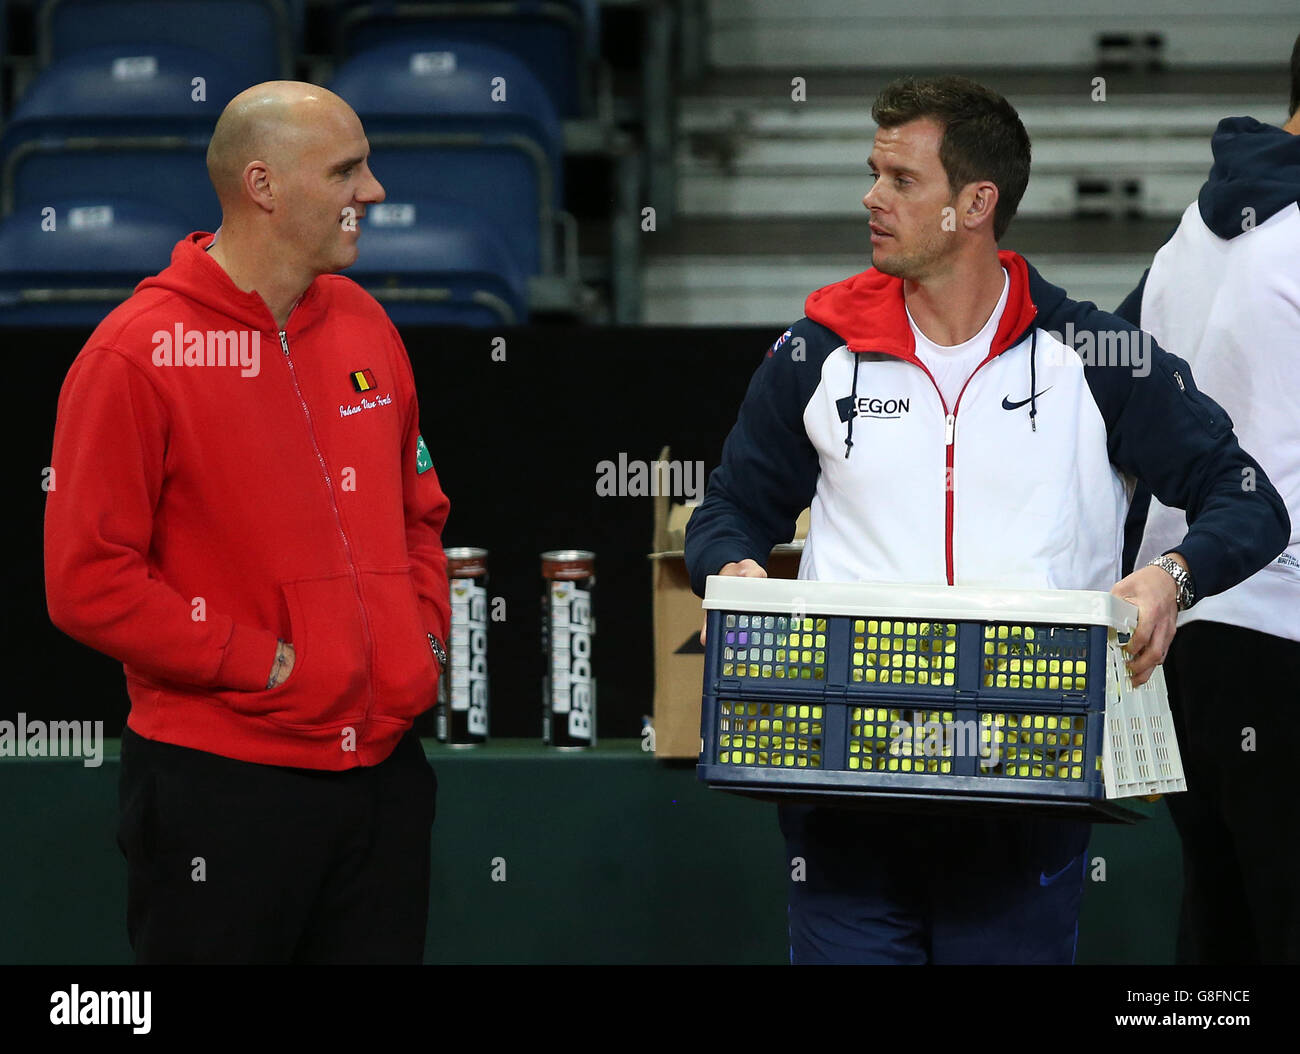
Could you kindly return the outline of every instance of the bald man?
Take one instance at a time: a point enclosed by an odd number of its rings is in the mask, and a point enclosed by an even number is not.
[[[282,326],[296,300],[318,275],[336,273],[355,262],[358,252],[358,223],[368,204],[384,201],[384,191],[367,166],[369,148],[359,118],[342,99],[322,87],[295,82],[271,82],[248,89],[230,102],[218,120],[207,154],[208,170],[224,214],[219,236],[208,250],[239,288],[261,293],[278,325]]]
[[[338,96],[308,83],[272,82],[250,88],[228,103],[213,132],[206,163],[223,211],[218,233],[194,232],[175,246],[170,266],[147,280],[95,330],[68,372],[59,400],[45,527],[46,589],[50,618],[66,634],[122,662],[132,708],[122,736],[119,843],[128,865],[127,929],[138,962],[419,962],[423,957],[437,781],[411,725],[434,702],[451,612],[441,533],[449,509],[420,430],[414,379],[402,340],[378,303],[339,272],[358,257],[358,219],[385,194],[367,165],[368,145],[357,115]]]

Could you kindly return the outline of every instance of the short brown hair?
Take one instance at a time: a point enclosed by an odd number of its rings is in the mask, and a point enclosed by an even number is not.
[[[971,181],[988,180],[996,185],[999,193],[993,228],[995,239],[1000,241],[1015,214],[1028,182],[1031,157],[1030,140],[1016,110],[1000,95],[970,79],[953,75],[930,78],[902,78],[887,85],[878,95],[870,111],[878,127],[893,128],[921,118],[932,118],[944,128],[938,153],[954,195]]]

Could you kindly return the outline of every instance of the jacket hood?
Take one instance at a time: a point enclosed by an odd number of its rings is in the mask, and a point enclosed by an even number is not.
[[[1260,224],[1281,210],[1300,201],[1300,137],[1248,117],[1229,117],[1220,121],[1212,140],[1214,163],[1207,180],[1199,192],[1198,206],[1202,221],[1219,238],[1231,239]]]
[[[855,352],[883,352],[916,362],[914,337],[907,319],[902,279],[871,269],[814,291],[805,300],[805,313],[808,318],[825,326],[844,339],[849,350]],[[1030,267],[1018,253],[1000,250],[997,257],[1009,276],[1008,299],[992,342],[990,359],[1019,341],[1033,322],[1038,310],[1030,294]]]
[[[250,328],[265,331],[279,331],[273,315],[263,298],[256,292],[246,292],[238,288],[226,272],[206,251],[214,237],[213,233],[198,231],[190,234],[174,246],[169,266],[157,274],[141,281],[134,290],[138,293],[152,288],[177,294],[227,316]],[[323,276],[318,276],[304,293],[293,310],[295,327],[312,315],[319,301],[319,289]]]

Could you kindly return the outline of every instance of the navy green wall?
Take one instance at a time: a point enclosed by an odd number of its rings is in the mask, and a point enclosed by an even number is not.
[[[693,767],[664,766],[640,750],[640,740],[622,740],[583,754],[549,752],[530,741],[503,741],[469,753],[427,743],[440,783],[426,958],[430,963],[779,963],[786,960],[784,896],[788,868],[773,806],[710,790],[697,783]],[[0,959],[4,963],[115,963],[131,961],[125,930],[124,864],[115,844],[117,743],[111,742],[99,769],[71,761],[0,759]],[[1080,928],[1079,963],[1171,963],[1180,882],[1176,837],[1162,804],[1138,827],[1096,826],[1089,855],[1105,859],[1106,882],[1088,882]],[[492,881],[493,858],[504,858],[506,882]]]

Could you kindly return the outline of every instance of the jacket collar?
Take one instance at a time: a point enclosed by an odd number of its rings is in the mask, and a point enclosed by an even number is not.
[[[829,328],[842,338],[851,352],[879,352],[917,362],[914,337],[907,319],[902,279],[871,269],[817,290],[806,298],[805,313],[808,318]],[[1030,295],[1030,267],[1018,253],[999,250],[998,259],[1009,275],[1008,299],[993,339],[989,358],[995,357],[1022,340],[1035,320],[1037,309]]]
[[[279,329],[267,304],[257,292],[241,290],[207,251],[214,239],[214,234],[197,230],[178,242],[173,250],[170,265],[158,274],[144,279],[136,288],[136,292],[151,288],[163,289],[195,301],[248,327],[265,331],[275,331]],[[322,305],[321,288],[326,276],[317,276],[304,292],[291,312],[291,318],[296,332],[313,322]]]

